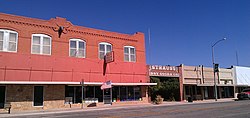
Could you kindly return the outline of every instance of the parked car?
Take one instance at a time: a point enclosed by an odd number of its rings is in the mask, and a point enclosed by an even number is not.
[[[250,99],[250,89],[244,89],[242,92],[237,95],[238,100],[249,99]]]

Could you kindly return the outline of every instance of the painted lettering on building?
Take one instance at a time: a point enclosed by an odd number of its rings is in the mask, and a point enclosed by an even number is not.
[[[156,76],[171,77],[179,77],[179,72],[178,67],[174,66],[168,66],[154,65],[150,65],[148,66],[149,72],[149,76]]]

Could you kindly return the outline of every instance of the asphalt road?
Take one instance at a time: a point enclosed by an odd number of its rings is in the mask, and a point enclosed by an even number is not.
[[[244,100],[242,101],[235,101],[219,103],[210,103],[194,104],[192,103],[183,105],[167,106],[156,106],[158,105],[153,106],[139,107],[141,106],[131,108],[127,108],[111,109],[107,110],[89,111],[82,111],[66,113],[44,114],[40,115],[36,115],[22,116],[18,118],[36,118],[40,117],[45,118],[129,118],[127,117],[136,118],[141,118],[139,117],[148,118],[202,118],[250,118],[250,100]]]

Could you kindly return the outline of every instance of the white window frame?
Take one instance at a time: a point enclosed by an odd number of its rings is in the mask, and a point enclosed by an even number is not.
[[[112,47],[113,49],[112,44],[106,42],[102,42],[98,44],[98,55],[99,59],[101,59],[100,56],[100,47],[101,43],[102,45],[106,45],[104,47],[104,55],[106,55],[107,51],[107,45],[110,45],[111,47],[111,52],[113,50]]]
[[[70,39],[69,42],[69,55],[70,57],[74,57],[75,56],[71,56],[70,53],[70,48],[71,50],[70,43],[72,41],[76,41],[76,49],[78,52],[79,48],[79,42],[83,42],[84,44],[84,53],[83,57],[79,57],[77,53],[76,56],[78,58],[85,58],[86,56],[86,42],[84,40],[78,39]]]
[[[3,50],[0,50],[0,51],[5,52],[17,52],[18,40],[18,33],[17,32],[12,30],[0,29],[1,32],[5,32],[2,34],[4,35],[3,38]],[[15,51],[10,51],[8,50],[9,44],[9,37],[10,33],[15,33],[16,35],[16,46]]]
[[[43,34],[32,34],[31,47],[31,54],[35,54],[46,55],[51,55],[52,45],[52,39],[49,35]],[[32,50],[33,46],[33,37],[35,36],[39,36],[40,38],[40,52],[38,53],[33,53],[33,48]],[[48,54],[43,54],[43,38],[46,37],[50,38],[50,53]]]
[[[126,62],[136,62],[136,51],[135,47],[131,46],[124,46],[124,61]],[[135,54],[134,53],[135,60],[133,61],[131,59],[131,55],[132,55],[130,51],[131,48],[134,48]],[[129,53],[128,51],[129,59],[128,61],[126,60],[125,59],[125,48],[128,48]]]

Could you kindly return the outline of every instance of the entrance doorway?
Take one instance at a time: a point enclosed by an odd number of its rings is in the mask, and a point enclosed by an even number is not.
[[[5,95],[6,87],[4,86],[0,86],[0,108],[4,108],[5,100]]]
[[[111,95],[112,91],[111,92],[112,88],[110,89],[109,87],[108,89],[104,89],[103,92],[103,98],[104,104],[109,104],[113,103],[111,102],[112,94]]]

